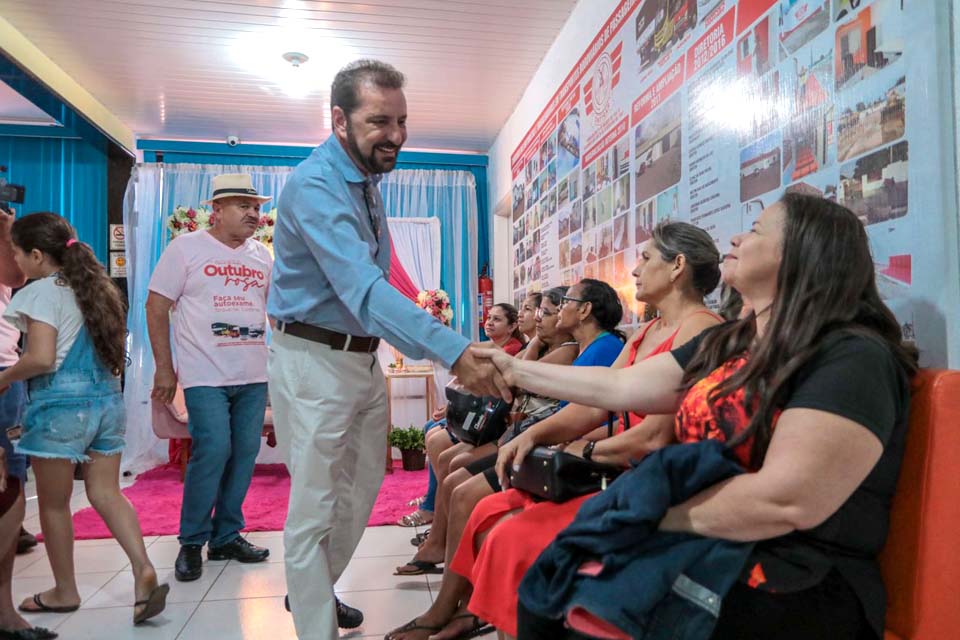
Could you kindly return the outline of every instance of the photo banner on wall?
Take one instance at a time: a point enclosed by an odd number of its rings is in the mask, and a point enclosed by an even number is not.
[[[791,189],[820,195],[846,205],[861,219],[870,237],[880,292],[901,321],[906,337],[914,337],[917,302],[938,297],[923,287],[921,274],[945,273],[943,251],[924,251],[930,234],[942,234],[943,220],[926,212],[938,212],[945,185],[942,179],[943,140],[928,123],[940,122],[934,3],[880,0],[623,0],[614,10],[512,153],[513,299],[519,304],[527,293],[589,277],[610,282],[628,303],[624,324],[636,324],[643,307],[635,303],[632,272],[638,251],[658,222],[669,219],[692,222],[710,233],[723,253],[733,235],[749,229],[761,211]]]

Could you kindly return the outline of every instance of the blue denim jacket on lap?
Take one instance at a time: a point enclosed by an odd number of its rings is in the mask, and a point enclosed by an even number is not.
[[[721,442],[709,440],[697,443],[670,446],[649,455],[632,470],[620,476],[610,487],[583,504],[574,520],[539,557],[520,583],[519,598],[528,610],[543,617],[558,619],[575,607],[583,608],[634,637],[648,640],[709,638],[718,618],[723,597],[738,578],[754,544],[732,542],[690,534],[661,532],[657,526],[670,505],[682,503],[706,488],[744,471]],[[593,577],[578,573],[583,562],[599,559],[604,568]]]

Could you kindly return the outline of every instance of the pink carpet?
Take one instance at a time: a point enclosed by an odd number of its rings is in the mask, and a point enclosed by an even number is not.
[[[136,509],[144,535],[178,535],[181,500],[183,487],[178,466],[169,463],[141,474],[133,485],[123,491]],[[257,465],[243,508],[247,527],[246,531],[282,531],[287,511],[289,487],[289,477],[283,464]],[[395,472],[386,475],[368,524],[372,526],[393,525],[400,517],[415,510],[406,503],[425,493],[427,485],[427,470],[408,472],[402,470],[400,461],[395,461]],[[73,519],[76,539],[97,539],[112,537],[105,524],[91,507],[75,513]]]

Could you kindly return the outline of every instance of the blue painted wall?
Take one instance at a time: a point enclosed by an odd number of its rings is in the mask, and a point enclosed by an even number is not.
[[[102,263],[107,261],[107,155],[105,142],[99,146],[81,139],[58,137],[28,137],[7,135],[0,129],[0,165],[8,166],[8,172],[2,176],[11,183],[24,185],[27,190],[24,205],[14,205],[20,214],[37,211],[52,211],[65,216],[76,229],[80,240],[90,245]]]

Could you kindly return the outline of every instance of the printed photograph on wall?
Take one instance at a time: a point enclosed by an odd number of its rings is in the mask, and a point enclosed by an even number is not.
[[[570,214],[570,232],[572,233],[581,230],[582,226],[582,201],[578,200],[572,203]]]
[[[907,214],[908,202],[908,142],[904,141],[877,151],[841,166],[838,193],[838,201],[853,211],[866,226],[902,217]]]
[[[584,231],[590,231],[596,227],[597,223],[597,197],[594,197],[584,201],[583,228]]]
[[[570,234],[570,219],[569,219],[571,208],[569,207],[560,208],[558,219],[558,237],[562,239]]]
[[[886,79],[878,75],[858,86],[856,91],[845,92],[838,101],[839,114],[838,131],[838,157],[841,162],[862,154],[889,142],[895,141],[904,135],[906,118],[906,80],[904,76],[883,82],[875,82]]]
[[[594,200],[596,204],[596,219],[597,225],[602,225],[613,219],[613,188],[611,184],[600,191]]]
[[[740,198],[741,202],[745,201],[780,187],[781,167],[781,136],[779,130],[749,146],[742,150],[740,156]]]
[[[652,231],[656,224],[656,199],[651,199],[637,206],[635,212],[635,242],[638,246],[652,237]]]
[[[583,233],[584,258],[587,263],[593,263],[598,260],[597,245],[597,237],[598,235],[596,231],[591,231]]]
[[[596,181],[596,163],[591,163],[582,170],[583,188],[583,199],[585,200],[595,194],[597,182]]]
[[[779,0],[780,13],[779,26],[780,32],[779,37],[782,44],[788,53],[792,53],[802,47],[813,38],[824,31],[830,22],[830,0]]]
[[[526,208],[525,197],[525,189],[522,181],[518,181],[514,183],[512,190],[512,214],[513,220],[517,220],[522,215]]]
[[[621,215],[614,219],[614,241],[613,248],[615,252],[623,251],[629,245],[628,224],[628,215]]]
[[[551,134],[542,144],[540,150],[540,162],[541,166],[548,166],[549,163],[553,161],[556,156],[557,138],[556,134]]]
[[[625,175],[629,175],[630,155],[630,143],[629,136],[624,136],[610,149],[611,159],[611,165],[614,170],[613,180],[616,180]]]
[[[582,235],[579,231],[570,236],[569,240],[570,244],[570,261],[571,265],[576,265],[581,262],[583,257],[582,240]]]
[[[579,113],[578,109],[573,109],[561,122],[557,135],[557,170],[559,176],[565,176],[578,166],[580,158],[580,130]]]
[[[834,40],[828,33],[816,39],[810,45],[790,58],[783,66],[783,92],[791,107],[793,114],[799,114],[833,101],[833,90]]]
[[[602,259],[613,254],[613,226],[612,222],[599,228],[598,254],[601,259]]]
[[[557,204],[558,208],[564,207],[569,201],[569,195],[568,178],[565,177],[559,181],[557,189]]]
[[[776,36],[776,29],[777,21],[773,14],[768,14],[754,26],[746,31],[737,42],[737,70],[739,77],[748,76],[759,77],[765,74],[778,64],[780,59],[779,46]]]
[[[669,51],[673,45],[682,40],[698,22],[698,6],[701,0],[646,0],[640,7],[634,23],[635,28],[636,50],[639,57],[639,71],[644,71],[658,61],[660,57]]]
[[[656,223],[666,220],[681,220],[681,214],[679,200],[679,187],[675,186],[658,195],[656,199]]]
[[[570,245],[569,238],[565,238],[559,241],[559,266],[562,270],[568,268],[570,264]]]
[[[739,129],[739,143],[743,145],[765,135],[781,124],[781,93],[780,74],[779,69],[747,84],[742,100],[742,107],[745,114],[743,118],[745,126]]]
[[[679,182],[682,172],[681,133],[681,95],[677,93],[641,122],[637,127],[635,133],[635,201],[640,202]]]
[[[798,181],[836,162],[834,151],[835,147],[833,138],[834,116],[834,108],[832,102],[816,110],[808,112],[793,120],[784,127],[782,160],[783,170],[783,183],[787,184]]]
[[[841,89],[852,86],[878,72],[896,61],[903,55],[905,19],[900,6],[900,0],[877,0],[873,4],[863,9],[850,20],[839,25],[836,31],[835,75],[837,88]]]
[[[614,215],[619,215],[629,211],[630,205],[630,178],[629,173],[624,173],[616,182],[614,188]]]

